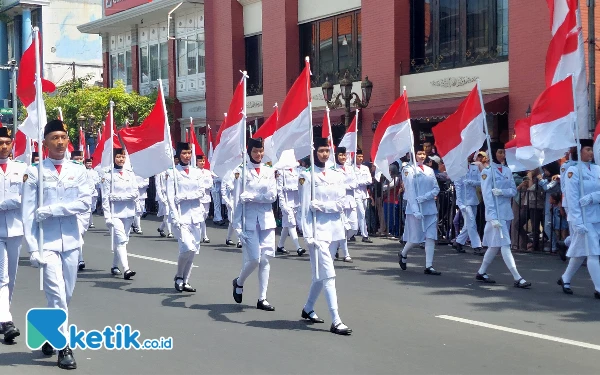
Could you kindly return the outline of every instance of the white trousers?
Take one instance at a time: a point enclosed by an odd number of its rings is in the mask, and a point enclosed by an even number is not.
[[[60,252],[46,250],[42,252],[46,263],[43,267],[43,281],[47,302],[47,307],[52,308],[61,308],[67,311],[68,316],[68,308],[74,290],[77,277],[79,249]],[[68,318],[62,326],[62,330],[66,335],[68,328]]]
[[[481,248],[481,239],[478,234],[477,227],[476,218],[477,206],[466,206],[466,208],[461,210],[462,216],[463,214],[464,224],[459,234],[456,239],[456,242],[464,246],[468,238],[470,239],[472,248]]]
[[[335,283],[335,277],[333,277],[317,281],[313,279],[311,284],[307,301],[304,307],[304,311],[308,313],[314,311],[314,306],[322,290],[325,289],[325,296],[330,313],[333,325],[341,324],[341,319],[338,312],[337,293]]]
[[[360,199],[356,199],[357,207],[358,224],[359,232],[360,233],[362,237],[368,237],[368,233],[367,229],[366,220],[367,198],[363,199],[362,198]]]
[[[275,256],[275,229],[271,229],[261,230],[257,222],[256,231],[245,231],[248,238],[243,248],[243,257],[244,263],[237,282],[239,286],[243,286],[246,280],[258,266],[258,271],[259,287],[259,300],[264,300],[266,297],[268,286],[270,270],[269,258]]]
[[[215,183],[215,188],[211,193],[213,199],[214,213],[213,218],[213,222],[218,222],[223,220],[221,210],[221,193],[220,191],[221,187],[221,183]],[[229,219],[230,222],[234,220],[231,216]]]
[[[12,316],[10,312],[10,306],[12,299],[18,266],[18,262],[23,236],[15,236],[17,237],[0,238],[0,323],[12,321]]]
[[[95,211],[98,199],[98,196],[92,196],[92,203],[90,213],[89,223],[90,225],[93,224],[93,214],[91,214]]]
[[[131,227],[134,217],[129,217],[127,218],[113,218],[114,229],[114,251],[113,262],[112,267],[118,267],[118,263],[120,262],[123,268],[123,271],[129,270],[127,255],[127,251],[126,247],[128,243]]]

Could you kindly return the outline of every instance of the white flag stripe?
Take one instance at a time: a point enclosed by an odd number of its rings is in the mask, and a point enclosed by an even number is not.
[[[389,165],[398,159],[406,155],[406,153],[410,151],[411,145],[410,138],[411,136],[410,121],[408,120],[401,123],[388,127],[381,139],[374,162],[376,168],[375,177],[378,181],[382,173],[389,181],[391,178],[389,171]]]
[[[562,118],[549,122],[532,125],[530,129],[532,147],[533,146],[538,149],[545,150],[563,150],[573,146],[576,144],[575,135],[573,130],[573,126],[568,126],[574,124],[575,118],[575,114],[574,112]]]
[[[485,113],[481,113],[466,126],[461,132],[461,140],[460,144],[448,152],[443,158],[447,173],[451,180],[455,181],[464,176],[468,171],[468,166],[466,162],[468,156],[479,149],[486,139],[486,134],[482,131]]]
[[[340,143],[338,147],[346,147],[346,149],[347,153],[354,152],[356,152],[356,146],[357,136],[356,132],[347,132],[344,136]]]
[[[219,144],[215,147],[212,159],[211,166],[212,170],[215,174],[223,179],[227,178],[234,169],[242,163],[243,159],[241,144],[242,135],[241,130],[243,127],[244,118],[240,122],[224,130],[221,134]]]
[[[148,178],[158,174],[172,167],[171,150],[171,146],[169,142],[162,141],[154,144],[149,147],[128,155],[130,160],[130,163],[135,172],[135,174],[143,178]]]
[[[282,156],[283,151],[293,149],[296,158],[303,158],[310,155],[311,149],[311,141],[309,133],[310,115],[310,107],[307,107],[293,120],[281,128],[275,131],[272,137],[272,143],[278,158]]]

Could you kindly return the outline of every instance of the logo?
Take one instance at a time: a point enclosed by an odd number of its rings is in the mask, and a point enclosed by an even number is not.
[[[482,174],[482,176],[481,176],[483,180],[486,180],[487,179],[487,175],[486,174]]]
[[[102,330],[79,330],[76,325],[71,325],[65,330],[61,329],[67,321],[67,313],[64,309],[52,308],[35,308],[28,311],[26,317],[27,324],[26,329],[26,343],[29,349],[34,350],[40,349],[46,342],[56,349],[61,350],[68,346],[72,349],[84,349],[97,350],[103,348],[110,350],[171,350],[173,346],[173,337],[154,339],[148,339],[142,340],[140,331],[134,329],[128,324],[117,324],[113,327],[107,326]]]
[[[299,178],[299,182],[302,186],[305,182],[305,178],[301,178],[303,177]]]
[[[573,172],[568,172],[568,178],[571,178],[573,174]]]

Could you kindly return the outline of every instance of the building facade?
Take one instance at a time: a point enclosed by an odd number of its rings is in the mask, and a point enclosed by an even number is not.
[[[2,0],[0,4],[0,65],[4,65],[11,60],[15,60],[18,64],[22,54],[32,42],[32,28],[37,26],[40,30],[42,35],[43,63],[43,76],[58,85],[69,80],[91,75],[92,82],[102,81],[101,41],[98,36],[83,34],[78,31],[77,27],[81,22],[90,21],[100,18],[102,13],[102,0]],[[12,96],[11,74],[7,71],[0,71],[0,107],[10,107],[10,100]],[[10,120],[5,122],[12,122],[12,114]]]

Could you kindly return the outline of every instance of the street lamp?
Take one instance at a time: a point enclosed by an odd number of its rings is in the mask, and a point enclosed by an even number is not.
[[[528,118],[529,118],[531,114],[531,105],[529,105],[525,113],[527,119]]]
[[[353,84],[350,78],[348,70],[346,71],[343,78],[340,82],[340,93],[333,100],[333,86],[327,77],[325,82],[322,86],[323,97],[330,109],[338,108],[344,106],[345,108],[345,127],[348,128],[351,108],[351,104],[358,108],[365,108],[368,106],[372,92],[373,85],[371,81],[369,81],[368,76],[361,82],[362,100],[357,93],[352,92],[352,88]],[[353,102],[350,101],[354,98]]]

